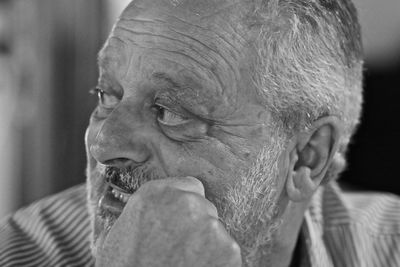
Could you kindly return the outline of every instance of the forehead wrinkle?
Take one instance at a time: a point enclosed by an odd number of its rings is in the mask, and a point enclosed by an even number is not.
[[[190,26],[207,31],[212,32],[212,28],[216,26],[217,22],[225,21],[231,29],[232,24],[241,27],[244,22],[243,19],[249,10],[249,3],[238,0],[211,0],[213,1],[185,0],[179,3],[189,3],[181,8],[177,9],[175,5],[172,8],[162,4],[165,3],[171,3],[171,0],[161,0],[161,4],[156,0],[137,1],[133,0],[125,10],[119,19],[119,20],[134,21],[142,23],[156,21],[160,18],[172,18]],[[238,34],[238,37],[242,37],[242,43],[245,44],[248,42],[246,35],[248,28],[244,27],[243,35]],[[199,7],[203,8],[204,16],[200,15],[193,10]],[[205,2],[211,3],[212,8],[209,8]],[[154,17],[152,20],[145,17],[150,15]],[[220,15],[224,12],[227,13],[226,16]],[[206,19],[198,19],[198,17],[203,17]],[[210,18],[214,16],[214,20]],[[165,23],[168,21],[163,21],[161,22]],[[218,36],[218,32],[214,32]]]
[[[233,90],[233,95],[236,95],[237,88],[236,87],[239,82],[240,72],[237,66],[238,62],[238,50],[233,51],[225,46],[226,39],[217,38],[217,41],[208,34],[198,33],[200,35],[220,44],[216,47],[222,48],[226,48],[221,51],[217,50],[198,38],[195,38],[185,33],[175,29],[170,26],[165,26],[161,20],[156,20],[160,25],[156,32],[154,28],[142,30],[135,30],[135,23],[128,23],[128,25],[118,24],[115,28],[115,34],[124,35],[123,38],[142,48],[163,51],[181,56],[187,58],[191,61],[195,62],[204,71],[212,75],[219,86],[221,94],[225,94],[227,88]],[[133,36],[148,36],[150,40],[140,40],[140,42],[145,42],[147,45],[139,45],[139,40]],[[170,43],[155,42],[151,40],[152,36],[171,41]],[[141,20],[141,24],[149,24],[154,25],[155,21]],[[187,51],[175,49],[181,47]],[[165,48],[165,46],[172,46],[171,49]],[[126,21],[133,22],[137,20],[124,20]],[[148,45],[152,45],[160,47],[152,47]],[[232,43],[229,47],[235,47]],[[160,33],[157,31],[163,31],[164,33]],[[173,37],[177,35],[180,37]]]
[[[175,10],[180,13],[186,15],[187,12],[190,17],[194,15],[200,19],[208,19],[221,13],[226,12],[230,9],[232,9],[238,5],[243,3],[238,0],[201,0],[203,1],[195,0],[163,0],[162,2],[166,2],[170,5],[165,5],[166,9]]]
[[[116,30],[120,29],[128,32],[135,35],[142,35],[152,37],[160,37],[181,44],[185,48],[192,50],[194,52],[200,57],[204,58],[205,61],[212,62],[211,64],[218,62],[218,57],[224,61],[226,66],[228,66],[234,74],[235,78],[239,76],[238,70],[234,68],[232,62],[236,62],[238,57],[234,52],[237,52],[239,54],[237,49],[233,52],[229,50],[227,51],[219,51],[218,49],[214,48],[205,42],[200,40],[200,38],[196,38],[192,36],[181,31],[175,30],[174,28],[167,26],[168,30],[174,33],[191,41],[211,52],[212,56],[209,56],[198,49],[191,43],[185,42],[179,38],[175,38],[170,35],[152,32],[137,31],[125,26],[117,25]],[[135,40],[129,37],[127,37],[131,42],[135,43]],[[228,58],[230,54],[231,58],[229,60]],[[234,47],[231,43],[230,47]],[[226,47],[221,45],[218,47]]]
[[[205,65],[201,62],[196,59],[178,51],[168,50],[161,48],[151,48],[144,46],[140,46],[136,44],[138,47],[145,48],[153,50],[157,50],[166,51],[173,54],[179,54],[182,56],[189,58],[190,61],[197,63],[197,68],[201,68],[204,75],[200,75],[201,73],[196,72],[190,67],[180,63],[176,59],[176,55],[171,59],[169,59],[163,55],[165,57],[161,60],[171,62],[172,64],[176,64],[182,66],[182,70],[189,72],[195,77],[196,77],[198,81],[204,81],[205,77],[209,77],[206,73],[214,76],[218,82],[218,87],[215,87],[215,80],[213,81],[212,79],[207,83],[212,82],[209,85],[217,91],[223,91],[223,83],[219,79],[219,77],[214,75],[210,70],[210,65]],[[105,56],[103,61],[112,62],[119,59],[112,56]],[[128,64],[134,60],[134,56],[130,56],[128,60]],[[128,75],[130,65],[126,69],[126,75]],[[130,50],[130,54],[133,54],[132,50]],[[157,54],[152,54],[155,55]]]
[[[119,25],[116,28],[116,32],[118,32],[118,30],[125,31],[131,34],[139,36],[157,37],[158,37],[175,42],[180,43],[184,48],[188,48],[193,50],[198,56],[204,58],[204,60],[209,61],[210,61],[207,57],[207,56],[192,48],[194,47],[189,45],[188,44],[181,40],[177,38],[174,38],[170,36],[166,35],[162,35],[162,34],[149,31],[150,32],[140,31],[136,31],[127,27]],[[131,42],[138,45],[138,43],[132,38],[126,35],[123,37],[125,38]],[[141,46],[144,48],[149,48],[146,46]],[[157,43],[152,43],[155,44],[159,44]]]
[[[214,48],[204,42],[203,42],[196,38],[192,37],[189,35],[185,33],[177,31],[173,29],[170,29],[170,30],[191,40],[210,50],[215,55],[223,60],[228,67],[234,74],[234,76],[237,80],[237,77],[241,74],[239,74],[238,70],[233,67],[231,62],[229,61],[228,57],[223,54],[222,51],[218,51]],[[237,61],[237,56],[231,53],[227,53],[230,54],[232,56],[231,59],[233,62]]]
[[[203,70],[203,72],[212,74],[212,75],[216,81],[216,83],[218,86],[218,88],[214,87],[216,89],[220,88],[219,89],[218,91],[223,95],[225,92],[225,87],[223,82],[220,78],[218,74],[217,76],[214,71],[210,70],[208,66],[203,65],[203,64],[192,57],[184,53],[177,51],[169,50],[161,48],[150,48],[153,50],[159,50],[174,54],[177,54],[183,57],[185,57],[192,61],[196,62]]]
[[[160,25],[164,25],[168,23],[177,23],[185,25],[193,28],[194,29],[198,30],[198,34],[214,41],[218,40],[223,41],[223,43],[231,48],[235,52],[231,54],[236,58],[243,53],[239,48],[248,46],[247,36],[246,38],[244,34],[240,34],[238,30],[239,27],[234,28],[231,23],[221,20],[220,23],[224,23],[224,27],[222,27],[217,23],[213,23],[211,28],[208,24],[208,26],[204,26],[200,24],[196,24],[192,23],[188,20],[183,19],[177,16],[166,15],[166,20],[162,20],[156,17],[153,21],[139,19],[138,22],[149,23],[157,23]],[[236,45],[225,36],[218,31],[219,30],[225,32],[229,36],[228,27],[231,31],[231,33],[234,33],[238,40],[237,40]],[[179,33],[183,32],[175,30],[170,26],[168,26],[169,29]],[[131,21],[135,22],[137,19],[127,19],[127,21]],[[242,22],[238,23],[235,22],[235,25],[237,26]],[[168,19],[172,21],[168,22]]]
[[[234,8],[241,4],[241,2],[239,1],[235,1],[237,2],[227,4],[226,6],[222,6],[221,8],[218,8],[214,10],[210,13],[202,15],[200,15],[200,20],[210,19],[212,17],[216,17],[214,16],[219,15],[222,13],[227,13],[228,11],[229,10]]]

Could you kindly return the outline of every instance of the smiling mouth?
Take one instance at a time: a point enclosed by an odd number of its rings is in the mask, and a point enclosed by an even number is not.
[[[126,204],[131,196],[136,192],[138,188],[128,190],[124,188],[122,184],[117,182],[118,181],[108,178],[107,177],[106,182],[106,188],[104,192],[99,200],[98,205],[99,211],[100,209],[100,214],[105,214],[110,213],[115,216],[119,216],[122,212]]]
[[[109,190],[111,190],[112,195],[117,199],[126,204],[129,199],[133,194],[135,192],[129,192],[126,190],[122,188],[117,185],[110,182],[108,182],[109,188]]]

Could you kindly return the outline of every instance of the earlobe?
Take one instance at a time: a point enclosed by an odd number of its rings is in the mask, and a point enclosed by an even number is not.
[[[290,171],[288,172],[288,176],[286,180],[286,189],[288,196],[291,201],[297,202],[301,202],[306,200],[310,198],[318,187],[318,185],[313,180],[311,176],[311,169],[305,166],[295,167],[298,160],[297,152],[293,150],[290,157],[291,161]]]

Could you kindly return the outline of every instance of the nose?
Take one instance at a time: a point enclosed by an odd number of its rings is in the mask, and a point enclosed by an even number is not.
[[[131,109],[126,107],[121,103],[109,116],[108,118],[104,120],[92,144],[90,144],[90,152],[95,160],[105,165],[110,165],[118,167],[125,167],[135,165],[141,165],[149,159],[150,153],[148,142],[148,136],[146,133],[146,128],[145,123],[136,112]]]

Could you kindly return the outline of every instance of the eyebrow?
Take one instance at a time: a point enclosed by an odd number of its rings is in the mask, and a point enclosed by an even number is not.
[[[162,81],[168,83],[171,87],[171,88],[179,90],[183,90],[188,85],[183,85],[183,84],[175,80],[167,74],[163,72],[156,72],[151,75],[151,77],[152,79]]]

